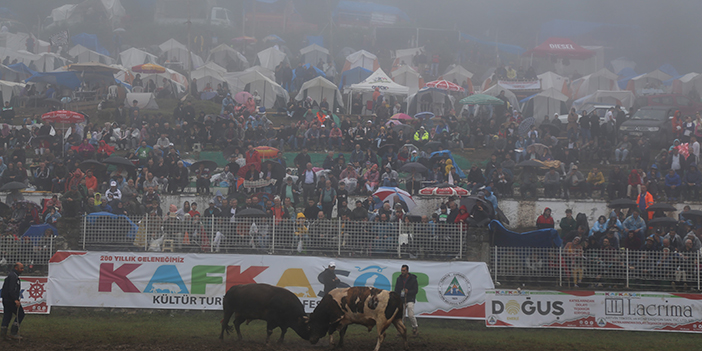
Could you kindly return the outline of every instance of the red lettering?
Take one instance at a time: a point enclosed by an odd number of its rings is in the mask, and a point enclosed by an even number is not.
[[[256,283],[254,278],[268,268],[268,266],[251,266],[247,269],[242,272],[240,270],[240,266],[227,266],[226,279],[226,290],[228,291],[232,286],[245,284]]]
[[[114,263],[102,263],[100,267],[99,283],[98,292],[111,292],[113,282],[125,292],[132,293],[140,293],[139,289],[133,284],[127,276],[129,274],[142,265],[140,264],[124,264],[115,270],[113,264]]]

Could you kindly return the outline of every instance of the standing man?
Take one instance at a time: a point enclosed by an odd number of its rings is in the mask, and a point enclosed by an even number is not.
[[[23,272],[24,266],[21,262],[17,262],[4,281],[1,295],[4,311],[0,332],[0,337],[6,340],[20,340],[23,338],[18,335],[19,327],[24,317],[24,311],[21,305],[20,299],[21,285],[19,275]],[[11,334],[9,337],[7,334],[9,324],[14,313],[16,316],[15,320],[11,329]]]
[[[319,279],[324,285],[324,295],[326,295],[332,290],[336,288],[340,282],[335,273],[335,262],[332,261],[324,271],[320,274]]]
[[[401,270],[401,275],[397,277],[396,283],[394,291],[400,295],[404,303],[404,306],[407,312],[412,328],[414,336],[418,336],[418,326],[414,311],[414,307],[416,296],[418,292],[418,284],[416,275],[410,274],[408,265],[402,265]]]

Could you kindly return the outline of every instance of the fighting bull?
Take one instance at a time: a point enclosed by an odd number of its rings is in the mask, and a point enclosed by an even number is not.
[[[302,304],[297,296],[286,289],[266,284],[247,284],[232,287],[225,295],[223,301],[224,318],[221,323],[222,325],[220,339],[223,339],[225,331],[229,334],[232,328],[229,324],[230,319],[234,316],[234,326],[239,340],[243,340],[239,326],[244,322],[248,323],[252,320],[264,320],[267,324],[267,330],[266,343],[268,343],[274,328],[281,328],[281,333],[278,343],[282,343],[288,328],[292,329],[302,338],[308,341],[310,334],[308,320]]]
[[[392,323],[404,340],[405,349],[408,348],[406,328],[402,321],[403,313],[403,304],[399,295],[394,292],[368,287],[352,287],[332,290],[329,294],[324,296],[309,318],[310,334],[309,342],[315,344],[328,333],[330,337],[330,344],[333,344],[333,333],[338,330],[339,334],[338,347],[342,347],[345,334],[349,324],[358,324],[366,326],[369,332],[376,326],[378,334],[377,342],[374,351],[378,351],[385,337],[385,332]]]

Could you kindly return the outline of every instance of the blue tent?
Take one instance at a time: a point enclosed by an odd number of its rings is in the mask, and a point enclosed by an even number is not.
[[[483,40],[465,33],[461,32],[460,37],[462,41],[470,41],[474,42],[491,47],[497,47],[498,50],[502,52],[520,56],[527,51],[520,46],[501,43],[498,43],[486,40]]]
[[[28,68],[24,63],[20,62],[19,63],[8,65],[10,66],[6,66],[15,72],[31,76],[37,73],[37,72]]]
[[[71,37],[71,40],[74,45],[81,45],[100,54],[107,56],[110,56],[110,53],[100,44],[98,39],[96,35],[94,34],[81,33]]]
[[[306,36],[308,43],[308,45],[316,44],[322,47],[324,47],[324,37],[322,36],[313,36],[307,35],[309,36]]]
[[[102,218],[106,218],[121,219],[128,225],[127,238],[133,239],[136,235],[138,230],[138,226],[131,221],[127,216],[123,215],[117,215],[112,213],[106,212],[97,212],[88,214],[86,220],[88,224],[92,225],[96,224],[97,221]]]
[[[658,69],[664,73],[665,73],[673,77],[676,77],[681,76],[675,68],[670,64],[662,64]]]
[[[626,89],[627,86],[630,79],[635,77],[639,75],[639,74],[635,72],[633,68],[627,67],[625,67],[617,73],[622,79],[618,79],[618,85],[620,89]]]
[[[343,88],[355,84],[359,83],[363,81],[370,76],[373,72],[362,67],[356,67],[346,71],[342,73],[339,85],[339,90],[343,92]]]
[[[45,234],[46,230],[48,229],[52,230],[54,237],[59,233],[56,228],[48,224],[41,224],[35,225],[30,226],[27,230],[21,237],[29,237],[35,243],[39,241]]]
[[[42,82],[55,85],[62,86],[72,89],[76,89],[81,85],[81,81],[76,73],[72,71],[68,71],[64,72],[40,72],[36,73],[24,81],[27,82]]]
[[[466,176],[465,174],[456,163],[455,159],[454,159],[450,150],[442,150],[440,151],[432,152],[430,156],[431,157],[436,156],[434,155],[447,156],[452,161],[453,165],[456,169],[456,171],[461,178],[465,178]]]
[[[542,229],[520,233],[514,232],[507,229],[498,220],[493,220],[488,224],[489,229],[494,232],[494,245],[500,247],[520,247],[541,248],[562,247],[562,241],[558,233],[558,231],[552,228],[546,229]]]

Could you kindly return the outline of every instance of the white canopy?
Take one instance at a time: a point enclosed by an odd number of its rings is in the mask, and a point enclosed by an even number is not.
[[[375,88],[379,88],[380,92],[385,94],[402,95],[408,95],[409,91],[409,87],[393,82],[382,69],[378,68],[377,70],[362,82],[352,85],[345,89],[345,93],[354,93],[358,92],[365,93],[370,93],[374,92]]]
[[[295,99],[299,101],[309,97],[318,102],[321,102],[323,98],[326,98],[332,107],[335,102],[342,108],[344,107],[343,100],[339,91],[336,85],[325,78],[321,76],[319,76],[304,83]]]
[[[221,67],[217,66],[220,69],[206,66],[206,65],[191,72],[191,78],[198,80],[197,81],[197,87],[199,91],[203,91],[209,82],[211,88],[214,89],[216,88],[217,84],[221,84],[225,82],[223,74],[226,73]],[[209,63],[215,66],[217,64]]]
[[[570,81],[568,78],[559,75],[553,72],[544,72],[536,77],[541,81],[541,88],[545,90],[552,88],[554,88],[560,92],[567,95]]]
[[[0,90],[2,93],[3,100],[2,102],[3,106],[5,102],[10,102],[13,96],[20,96],[21,90],[25,87],[25,83],[17,83],[9,81],[0,80]]]
[[[227,73],[224,77],[228,84],[231,91],[247,91],[251,93],[257,90],[262,98],[263,105],[267,108],[273,107],[277,98],[279,97],[285,100],[286,103],[289,99],[289,93],[274,81],[256,70],[252,70],[245,72],[233,72]]]
[[[572,107],[579,111],[586,105],[600,104],[615,105],[619,104],[621,106],[629,109],[633,106],[635,99],[634,94],[630,91],[611,91],[599,90],[594,93],[583,98],[573,101]]]
[[[702,75],[692,72],[694,73],[689,73],[673,81],[672,88],[674,93],[683,94],[687,95],[694,89],[699,93],[697,94],[702,94]]]
[[[424,81],[417,71],[408,65],[402,65],[397,69],[391,72],[392,78],[395,82],[401,85],[407,86],[409,90],[409,95],[413,95],[417,93],[424,85]]]
[[[213,62],[229,71],[240,71],[248,67],[249,64],[246,58],[240,53],[226,44],[220,44],[220,45],[211,50],[207,60],[209,62]]]
[[[510,102],[511,108],[515,109],[520,110],[519,100],[517,98],[515,94],[508,89],[498,84],[496,84],[481,93],[492,96],[497,97],[501,91],[505,91],[505,96],[508,100]]]
[[[111,57],[98,53],[83,46],[79,44],[71,48],[68,52],[69,56],[74,58],[75,63],[97,62],[109,65],[115,63]]]
[[[257,55],[259,65],[268,69],[274,71],[279,64],[284,61],[287,61],[287,55],[283,52],[274,46],[261,51]]]
[[[154,110],[158,110],[159,107],[156,101],[153,93],[127,93],[125,101],[125,106],[132,106],[132,103],[135,99],[137,102],[137,106],[141,109]]]
[[[571,97],[574,99],[578,99],[594,93],[599,90],[617,91],[620,90],[618,84],[617,85],[618,76],[605,68],[591,74],[572,81],[570,85],[570,89],[572,93]]]
[[[143,74],[141,78],[145,87],[149,80],[153,79],[156,86],[159,87],[163,87],[163,78],[169,79],[175,84],[179,94],[180,93],[185,92],[188,86],[188,82],[187,78],[183,75],[171,69],[166,68],[166,71],[163,73],[157,73],[145,75]]]
[[[323,47],[316,44],[312,44],[300,50],[301,55],[305,58],[303,60],[303,64],[308,64],[317,65],[320,59],[325,63],[326,63],[329,56],[329,51]]]
[[[149,63],[157,63],[158,57],[145,51],[133,47],[123,51],[119,55],[119,61],[122,66],[129,68],[139,65]]]
[[[174,49],[182,49],[187,51],[187,47],[183,44],[174,39],[170,39],[159,45],[159,49],[164,53]]]
[[[465,80],[472,80],[473,74],[463,67],[458,64],[444,73],[441,79],[446,80],[452,82],[455,80],[458,85],[462,85]]]
[[[526,117],[534,117],[538,123],[543,120],[544,116],[550,116],[556,113],[560,114],[567,111],[565,103],[570,98],[555,88],[552,87],[534,96],[523,104],[522,111]]]
[[[180,43],[174,39],[169,39],[169,40],[159,45],[159,47],[166,59],[171,62],[178,62],[183,63],[184,68],[188,68],[188,50],[186,46]],[[190,52],[190,57],[192,64],[192,68],[195,69],[205,64],[204,63],[201,57],[200,57],[194,53]]]
[[[375,71],[379,69],[379,65],[377,56],[370,53],[364,50],[360,50],[347,56],[345,64],[343,68],[342,72],[352,69],[356,67],[362,67],[366,69],[371,71]]]

